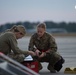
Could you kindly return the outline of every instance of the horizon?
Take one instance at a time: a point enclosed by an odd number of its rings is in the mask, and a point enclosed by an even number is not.
[[[32,22],[42,22],[46,21],[61,22],[76,22],[76,0],[17,0],[19,1],[14,0],[10,1],[12,0],[0,0],[0,19],[1,17],[0,21],[0,25],[3,24],[8,23],[23,22],[27,21]]]

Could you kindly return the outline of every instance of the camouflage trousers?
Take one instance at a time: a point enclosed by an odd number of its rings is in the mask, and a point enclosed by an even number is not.
[[[8,56],[9,57],[19,62],[23,62],[25,57],[25,55],[23,54],[17,54],[12,53],[8,54]]]
[[[61,56],[57,53],[51,53],[53,54],[48,54],[45,56],[39,59],[38,58],[39,66],[39,70],[43,68],[42,67],[41,62],[47,62],[48,64],[47,69],[48,67],[48,71],[49,69],[50,71],[52,66],[53,68],[57,61],[58,62],[61,58]]]

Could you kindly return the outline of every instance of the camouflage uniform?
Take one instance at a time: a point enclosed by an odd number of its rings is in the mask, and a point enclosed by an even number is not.
[[[2,52],[7,55],[16,60],[19,62],[22,62],[23,61],[26,54],[28,54],[28,51],[23,51],[18,48],[17,43],[16,37],[13,32],[4,32],[6,33],[2,33],[0,36],[0,52]],[[13,52],[13,54],[9,54],[11,53],[12,50]]]
[[[33,34],[31,38],[29,44],[29,48],[28,46],[29,50],[35,51],[37,49],[41,51],[42,53],[43,49],[45,53],[49,48],[49,52],[47,53],[45,54],[47,55],[37,60],[40,62],[49,62],[48,69],[51,70],[51,65],[53,67],[55,63],[59,60],[60,60],[61,57],[60,56],[57,52],[57,45],[53,36],[50,34],[46,32],[45,32],[43,36],[40,38],[38,37],[37,33]]]

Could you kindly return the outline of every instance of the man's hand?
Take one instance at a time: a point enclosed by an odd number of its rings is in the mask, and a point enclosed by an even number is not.
[[[39,56],[40,50],[39,52],[38,48],[35,52],[36,56],[40,57]]]
[[[36,56],[35,52],[31,51],[28,51],[29,55]]]
[[[43,53],[38,57],[41,58],[43,57],[47,55],[46,54],[45,52],[41,52]]]

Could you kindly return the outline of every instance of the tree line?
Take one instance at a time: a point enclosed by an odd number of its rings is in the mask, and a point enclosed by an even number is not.
[[[76,33],[76,22],[71,22],[67,23],[65,22],[61,22],[57,23],[52,21],[47,21],[43,22],[47,24],[46,25],[47,29],[52,29],[57,28],[55,29],[59,28],[57,29],[61,28],[65,29],[68,33]],[[7,23],[3,25],[0,25],[0,32],[2,32],[6,30],[6,29],[10,29],[13,25],[21,25],[25,26],[26,30],[31,29],[35,29],[36,27],[40,22],[34,22],[24,21],[26,22],[21,22],[11,23]]]

